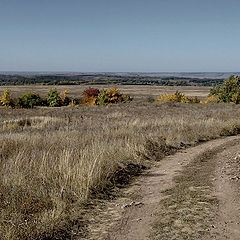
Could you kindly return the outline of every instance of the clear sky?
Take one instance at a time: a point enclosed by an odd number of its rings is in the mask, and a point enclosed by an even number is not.
[[[91,72],[126,72],[201,71],[240,71],[240,0],[0,0],[0,71],[68,71]]]

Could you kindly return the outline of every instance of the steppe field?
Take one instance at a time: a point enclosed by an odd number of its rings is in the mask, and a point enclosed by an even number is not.
[[[66,89],[68,89],[70,92],[69,96],[74,97],[81,97],[82,92],[89,87],[94,88],[105,89],[113,86],[118,88],[123,94],[128,94],[136,98],[141,99],[149,96],[157,98],[161,94],[166,93],[171,94],[178,90],[184,93],[188,96],[196,96],[200,98],[206,97],[209,93],[210,87],[190,86],[181,86],[177,87],[173,86],[162,86],[130,85],[103,85],[97,84],[99,85],[62,85],[58,86],[37,85],[39,86],[33,85],[7,86],[0,86],[0,92],[4,91],[8,87],[16,97],[24,93],[29,92],[36,92],[43,96],[47,94],[48,90],[52,88],[56,88],[60,92]]]
[[[162,103],[155,101],[159,95],[165,93],[173,93],[177,90],[189,96],[196,96],[204,100],[209,93],[210,87],[171,87],[149,86],[116,86],[123,93],[134,97],[133,101],[105,106],[82,106],[54,108],[46,107],[39,107],[32,109],[11,109],[0,106],[0,240],[16,239],[20,240],[67,239],[92,239],[127,240],[164,239],[168,240],[199,239],[239,239],[239,215],[235,209],[240,209],[239,201],[240,139],[240,105],[219,103],[199,104],[189,104],[168,102]],[[0,86],[0,94],[8,87],[16,97],[26,92],[35,91],[44,97],[52,86]],[[58,92],[68,89],[70,92],[69,96],[79,98],[84,90],[90,86],[56,86]],[[92,86],[101,89],[109,87],[105,85]]]

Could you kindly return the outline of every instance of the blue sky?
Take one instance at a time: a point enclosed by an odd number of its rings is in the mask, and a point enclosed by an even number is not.
[[[172,71],[176,72],[183,71],[239,71],[240,41],[240,22],[239,18],[240,0],[234,0],[0,0],[0,71],[68,71],[91,72],[155,72]]]

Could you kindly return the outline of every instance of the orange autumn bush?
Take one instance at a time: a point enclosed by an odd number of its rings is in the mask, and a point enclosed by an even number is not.
[[[82,102],[84,105],[96,105],[97,103],[98,96],[100,92],[100,90],[96,88],[90,88],[86,89],[83,93],[83,97]]]

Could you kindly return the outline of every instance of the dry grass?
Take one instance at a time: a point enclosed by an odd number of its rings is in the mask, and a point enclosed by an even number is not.
[[[183,93],[187,96],[196,96],[201,99],[206,98],[210,91],[210,87],[190,86],[181,86],[177,87],[173,86],[154,86],[132,85],[118,85],[117,87],[121,92],[121,93],[133,96],[135,98],[141,99],[144,97],[148,97],[150,96],[156,98],[161,94],[167,93],[168,94],[173,94],[177,90]],[[83,91],[90,87],[95,88],[104,89],[111,88],[117,85],[78,85],[74,86],[68,85],[51,86],[43,85],[25,85],[21,86],[0,86],[0,94],[7,88],[9,88],[13,94],[13,97],[18,97],[24,93],[29,92],[33,92],[37,91],[41,96],[46,96],[50,88],[56,88],[60,92],[61,92],[67,89],[70,91],[69,96],[77,98],[81,97]]]
[[[149,165],[149,161],[156,160],[168,153],[168,149],[163,141],[163,137],[166,138],[166,143],[176,148],[219,137],[219,136],[238,133],[240,128],[240,110],[238,106],[230,104],[209,104],[203,105],[148,102],[144,98],[130,103],[108,106],[49,108],[41,108],[28,110],[0,108],[0,238],[4,239],[69,239],[84,228],[84,207],[89,199],[99,193],[103,194],[113,187],[117,180],[124,181],[118,175],[121,170],[133,166]],[[80,229],[72,231],[71,226],[78,225]]]

